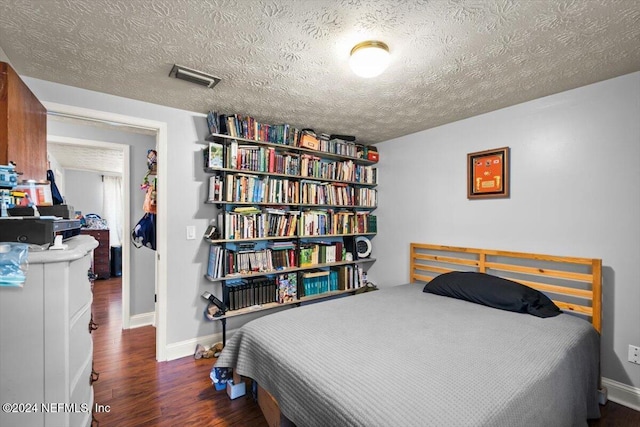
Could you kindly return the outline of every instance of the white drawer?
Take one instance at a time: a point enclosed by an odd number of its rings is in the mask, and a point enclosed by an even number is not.
[[[75,388],[72,389],[70,402],[76,404],[76,408],[80,408],[87,409],[87,411],[75,411],[70,413],[70,426],[90,426],[92,417],[93,403],[93,390],[90,384],[90,379],[92,368],[91,360],[83,371]]]
[[[76,262],[70,263],[69,280],[69,286],[68,290],[69,296],[69,318],[73,318],[81,308],[92,301],[92,293],[90,283],[87,275],[91,265],[91,254],[89,253],[81,259]]]
[[[71,387],[75,386],[73,381],[79,376],[79,372],[84,370],[86,364],[91,364],[93,346],[92,345],[92,336],[88,330],[88,326],[91,315],[91,306],[86,306],[84,311],[76,323],[72,326],[69,337],[69,377],[71,381]],[[81,377],[79,381],[84,381]]]

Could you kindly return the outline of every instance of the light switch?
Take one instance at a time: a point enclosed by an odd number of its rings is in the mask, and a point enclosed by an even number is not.
[[[193,240],[196,238],[195,227],[196,226],[187,226],[186,229],[186,239],[189,240]]]

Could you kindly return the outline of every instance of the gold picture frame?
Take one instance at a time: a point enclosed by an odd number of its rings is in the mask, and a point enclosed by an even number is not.
[[[510,188],[509,147],[504,147],[500,148],[492,149],[467,154],[467,199],[473,199],[498,198],[506,198],[510,197]]]

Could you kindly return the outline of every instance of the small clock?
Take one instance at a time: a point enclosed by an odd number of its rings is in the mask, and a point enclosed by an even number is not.
[[[372,247],[371,240],[366,237],[362,236],[358,236],[355,240],[356,251],[359,258],[366,258],[371,255]]]

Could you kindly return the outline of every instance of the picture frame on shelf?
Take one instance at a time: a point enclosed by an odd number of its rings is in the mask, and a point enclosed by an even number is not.
[[[510,150],[508,146],[499,148],[470,153],[467,154],[467,199],[471,199],[510,198],[510,160],[509,162]]]

